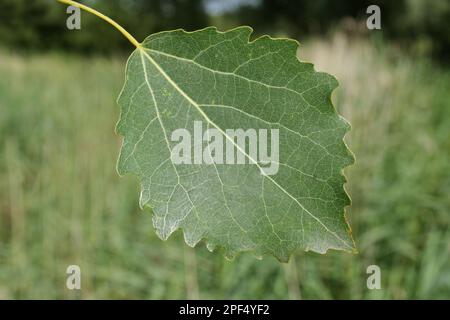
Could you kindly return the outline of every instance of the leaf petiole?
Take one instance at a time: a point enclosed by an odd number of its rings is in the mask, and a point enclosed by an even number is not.
[[[83,4],[70,0],[57,0],[57,1],[68,5],[72,5],[91,13],[100,18],[104,20],[113,26],[118,30],[137,48],[141,48],[141,44],[129,33],[121,26],[116,22],[110,18],[94,9],[91,8]]]

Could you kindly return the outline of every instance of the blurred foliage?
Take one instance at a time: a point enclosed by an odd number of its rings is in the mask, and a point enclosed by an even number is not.
[[[352,131],[345,137],[356,157],[356,163],[345,170],[349,182],[345,185],[352,199],[352,206],[347,209],[359,255],[331,251],[326,255],[298,252],[287,266],[270,257],[259,261],[247,252],[228,262],[220,253],[209,253],[202,243],[193,249],[186,246],[179,231],[165,242],[158,239],[152,227],[151,214],[138,208],[139,186],[134,176],[118,177],[115,167],[121,140],[113,131],[119,112],[115,100],[123,84],[125,59],[116,57],[83,57],[58,53],[23,55],[0,52],[0,230],[0,299],[15,298],[125,298],[174,299],[178,298],[231,299],[299,299],[360,299],[450,299],[450,142],[449,138],[450,116],[450,74],[448,69],[434,66],[426,59],[412,59],[382,44],[338,33],[328,39],[311,39],[300,46],[299,55],[302,60],[314,61],[316,69],[336,75],[341,83],[332,96],[336,106],[352,126]],[[82,272],[82,290],[69,291],[65,286],[67,265],[78,264]],[[382,273],[382,290],[368,290],[366,268],[373,264],[379,265]]]
[[[385,0],[350,0],[344,1],[326,0],[300,1],[278,0],[261,0],[258,6],[249,5],[243,6],[236,11],[228,14],[228,18],[252,26],[260,33],[272,33],[274,28],[290,36],[299,37],[305,34],[322,34],[330,31],[334,31],[340,27],[347,28],[350,33],[368,32],[365,26],[365,20],[367,19],[366,8],[374,4],[379,6],[381,10],[382,33],[384,37],[412,47],[424,54],[430,54],[442,59],[449,59],[450,43],[450,1],[444,0],[427,1],[423,0],[401,0],[397,1]],[[344,22],[361,21],[360,24]]]
[[[193,250],[185,245],[179,232],[163,243],[154,233],[150,213],[142,213],[138,207],[138,182],[132,176],[118,177],[114,166],[121,141],[113,132],[119,109],[114,102],[123,83],[125,62],[123,58],[103,56],[87,58],[62,52],[96,53],[129,52],[132,47],[117,31],[90,14],[82,13],[82,30],[68,32],[65,26],[66,8],[53,0],[0,0],[0,46],[7,48],[0,51],[0,175],[0,298],[245,298],[250,299],[267,298],[395,298],[450,298],[450,142],[449,138],[450,116],[450,74],[448,68],[429,63],[429,56],[449,61],[450,1],[446,0],[360,0],[313,0],[309,1],[261,0],[252,5],[241,5],[212,17],[205,7],[207,0],[97,0],[83,1],[115,19],[140,40],[157,31],[178,28],[193,30],[213,24],[225,29],[244,24],[253,26],[257,34],[286,35],[303,39],[299,58],[315,63],[317,69],[336,75],[341,84],[333,96],[337,108],[352,124],[353,129],[346,138],[358,161],[346,170],[352,205],[348,210],[359,255],[331,252],[326,255],[300,252],[286,266],[267,256],[261,261],[246,253],[229,262],[219,253],[209,253],[202,244]],[[369,32],[365,27],[366,9],[369,4],[379,4],[382,11],[382,31]],[[82,291],[70,291],[65,288],[66,267],[76,263],[82,268]],[[382,290],[368,290],[366,286],[366,267],[372,264],[380,265],[382,272]]]
[[[179,28],[194,30],[213,24],[227,28],[243,24],[252,26],[257,34],[267,33],[269,34],[280,33],[304,39],[305,35],[320,34],[342,27],[343,24],[353,32],[367,32],[364,22],[367,17],[366,8],[372,4],[380,5],[382,16],[382,32],[373,32],[407,47],[410,51],[434,56],[448,63],[450,52],[450,0],[400,0],[396,1],[384,0],[296,0],[262,0],[250,2],[242,1],[241,5],[227,9],[226,4],[219,16],[212,16],[206,9],[212,0],[91,0],[83,2],[116,19],[140,41],[153,32]],[[65,25],[66,18],[65,7],[54,0],[1,0],[0,5],[0,37],[2,45],[23,50],[48,49],[56,48],[81,52],[115,52],[119,50],[129,50],[130,46],[117,31],[90,14],[82,13],[82,30],[67,32]],[[345,21],[361,21],[362,23],[345,23]]]
[[[0,5],[0,37],[2,45],[25,50],[60,49],[78,52],[97,52],[110,53],[119,50],[130,50],[130,44],[112,27],[91,14],[85,12],[81,12],[81,30],[67,30],[66,25],[67,15],[65,6],[55,0],[1,0]],[[152,33],[164,30],[182,28],[193,30],[207,26],[207,16],[204,10],[201,0],[109,0],[107,1],[80,1],[115,19],[138,39],[142,40]]]

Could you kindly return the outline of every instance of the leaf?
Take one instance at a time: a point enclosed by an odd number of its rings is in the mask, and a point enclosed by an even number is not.
[[[139,177],[141,185],[140,206],[152,207],[154,226],[160,238],[166,239],[177,229],[182,228],[186,243],[192,247],[204,238],[210,251],[219,246],[230,257],[241,251],[254,251],[255,255],[271,254],[283,261],[287,261],[291,253],[298,248],[324,253],[329,249],[355,251],[343,208],[351,203],[343,187],[345,180],[341,170],[354,161],[342,138],[349,129],[349,124],[337,114],[329,96],[338,83],[332,76],[314,71],[312,64],[300,62],[296,56],[298,43],[288,39],[275,39],[265,36],[249,42],[251,27],[240,27],[223,33],[212,27],[194,32],[179,30],[158,33],[150,36],[132,54],[127,62],[126,82],[118,100],[122,112],[116,130],[124,139],[118,163],[118,174],[133,173]],[[205,128],[217,128],[228,143],[232,140],[226,133],[226,129],[279,129],[279,169],[276,175],[262,175],[258,161],[253,162],[247,149],[237,149],[248,158],[248,164],[189,164],[175,165],[171,160],[171,152],[177,142],[172,142],[171,133],[182,127],[194,132],[194,121],[203,121]]]

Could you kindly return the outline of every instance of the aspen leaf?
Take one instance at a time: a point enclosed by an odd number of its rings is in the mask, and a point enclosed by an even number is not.
[[[344,211],[350,201],[344,189],[345,178],[341,172],[355,160],[342,139],[349,129],[349,124],[338,115],[331,102],[331,93],[338,84],[335,78],[327,74],[315,71],[312,64],[300,62],[297,57],[298,42],[287,39],[273,39],[265,35],[250,42],[251,28],[242,26],[224,33],[212,27],[193,32],[179,30],[163,32],[149,36],[130,56],[126,70],[126,81],[118,100],[121,110],[117,131],[124,139],[118,163],[119,174],[133,173],[138,176],[141,184],[140,206],[152,208],[154,226],[160,238],[166,239],[177,229],[182,229],[186,243],[192,247],[203,239],[210,249],[220,247],[230,258],[240,251],[252,251],[258,256],[270,254],[282,261],[287,261],[294,250],[300,249],[324,253],[329,249],[354,251],[354,245]],[[171,134],[179,128],[194,133],[196,123],[203,123],[203,130],[214,129],[248,161],[244,164],[210,163],[173,164],[171,156],[176,143]],[[262,166],[245,147],[239,149],[228,135],[226,129],[277,130],[279,155],[276,174],[262,174]]]

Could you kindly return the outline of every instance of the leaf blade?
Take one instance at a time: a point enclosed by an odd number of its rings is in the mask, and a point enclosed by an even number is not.
[[[142,48],[133,53],[127,65],[127,80],[119,99],[122,110],[117,132],[125,137],[118,165],[119,173],[133,172],[140,177],[142,188],[140,205],[150,204],[154,212],[154,224],[160,237],[165,239],[178,228],[183,228],[187,244],[194,245],[205,237],[212,248],[217,245],[225,248],[228,256],[240,251],[254,250],[258,256],[269,252],[284,262],[297,247],[322,253],[331,248],[353,251],[354,247],[344,215],[344,206],[349,204],[349,199],[342,186],[345,181],[341,169],[354,161],[341,138],[349,129],[348,124],[336,114],[330,100],[331,91],[337,86],[337,81],[328,75],[314,71],[312,65],[299,62],[295,55],[297,44],[291,40],[262,37],[248,43],[251,29],[242,27],[222,33],[212,27],[191,33],[179,30],[152,35],[143,42]],[[171,144],[166,133],[181,127],[190,127],[194,118],[206,121],[208,127],[217,128],[230,143],[224,128],[278,128],[282,134],[280,149],[295,149],[284,154],[287,161],[281,164],[280,173],[273,177],[261,175],[258,162],[236,146],[254,165],[245,167],[217,165],[175,166],[170,161]],[[162,150],[156,158],[149,150]],[[326,131],[338,131],[337,138]],[[244,183],[236,183],[241,176],[245,176]],[[277,114],[277,108],[284,111],[281,117]],[[164,137],[166,147],[160,146]],[[216,197],[210,200],[208,192]],[[163,171],[167,179],[160,176]],[[251,205],[249,199],[256,199]],[[154,123],[159,123],[160,131]]]

